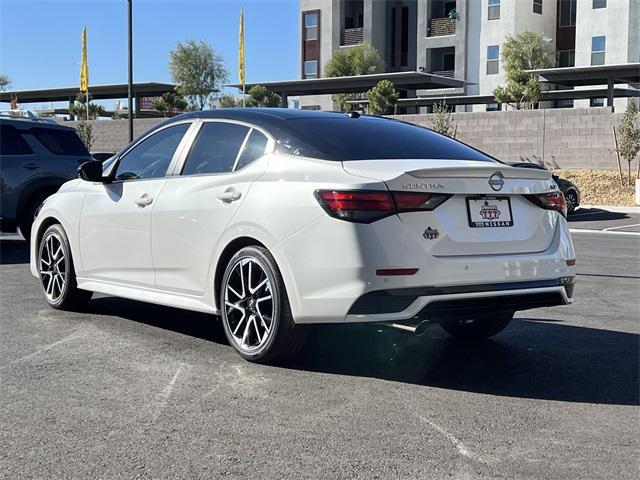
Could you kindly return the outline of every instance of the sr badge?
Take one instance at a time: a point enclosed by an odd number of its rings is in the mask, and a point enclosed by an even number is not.
[[[437,229],[432,229],[430,226],[424,231],[423,236],[424,238],[430,240],[438,239],[439,233]]]

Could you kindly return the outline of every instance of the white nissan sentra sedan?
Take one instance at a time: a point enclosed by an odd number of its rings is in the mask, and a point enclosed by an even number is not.
[[[516,311],[572,303],[576,257],[565,218],[566,203],[548,171],[510,167],[464,144],[424,128],[393,120],[359,115],[282,109],[226,109],[180,115],[152,128],[103,165],[94,161],[81,165],[78,179],[68,182],[40,208],[32,229],[31,268],[50,307],[62,309],[79,308],[95,292],[219,315],[230,344],[247,360],[268,362],[291,355],[302,347],[308,324],[336,322],[383,322],[412,332],[429,322],[438,323],[454,337],[485,338],[504,330]]]

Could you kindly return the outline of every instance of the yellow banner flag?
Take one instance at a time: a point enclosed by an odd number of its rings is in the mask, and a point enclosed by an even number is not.
[[[81,62],[80,85],[80,91],[84,92],[88,92],[88,85],[89,81],[88,74],[87,49],[87,45],[86,26],[82,33],[82,58]]]
[[[244,19],[243,10],[241,9],[240,21],[239,32],[239,42],[238,63],[238,67],[239,83],[245,85],[245,62],[244,39]]]

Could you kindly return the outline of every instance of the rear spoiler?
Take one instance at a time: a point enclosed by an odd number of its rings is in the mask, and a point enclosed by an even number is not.
[[[500,174],[504,179],[510,179],[550,180],[551,176],[551,172],[544,170],[528,168],[519,168],[507,166],[491,164],[486,166],[479,166],[447,167],[423,169],[405,172],[416,178],[453,178],[487,178],[496,173]]]

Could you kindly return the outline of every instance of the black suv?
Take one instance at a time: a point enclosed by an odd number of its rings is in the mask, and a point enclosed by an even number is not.
[[[4,232],[15,232],[18,227],[23,236],[28,239],[36,210],[47,197],[56,192],[64,182],[77,177],[77,169],[80,164],[92,159],[86,148],[79,138],[74,129],[43,120],[20,118],[0,117],[0,230]]]

